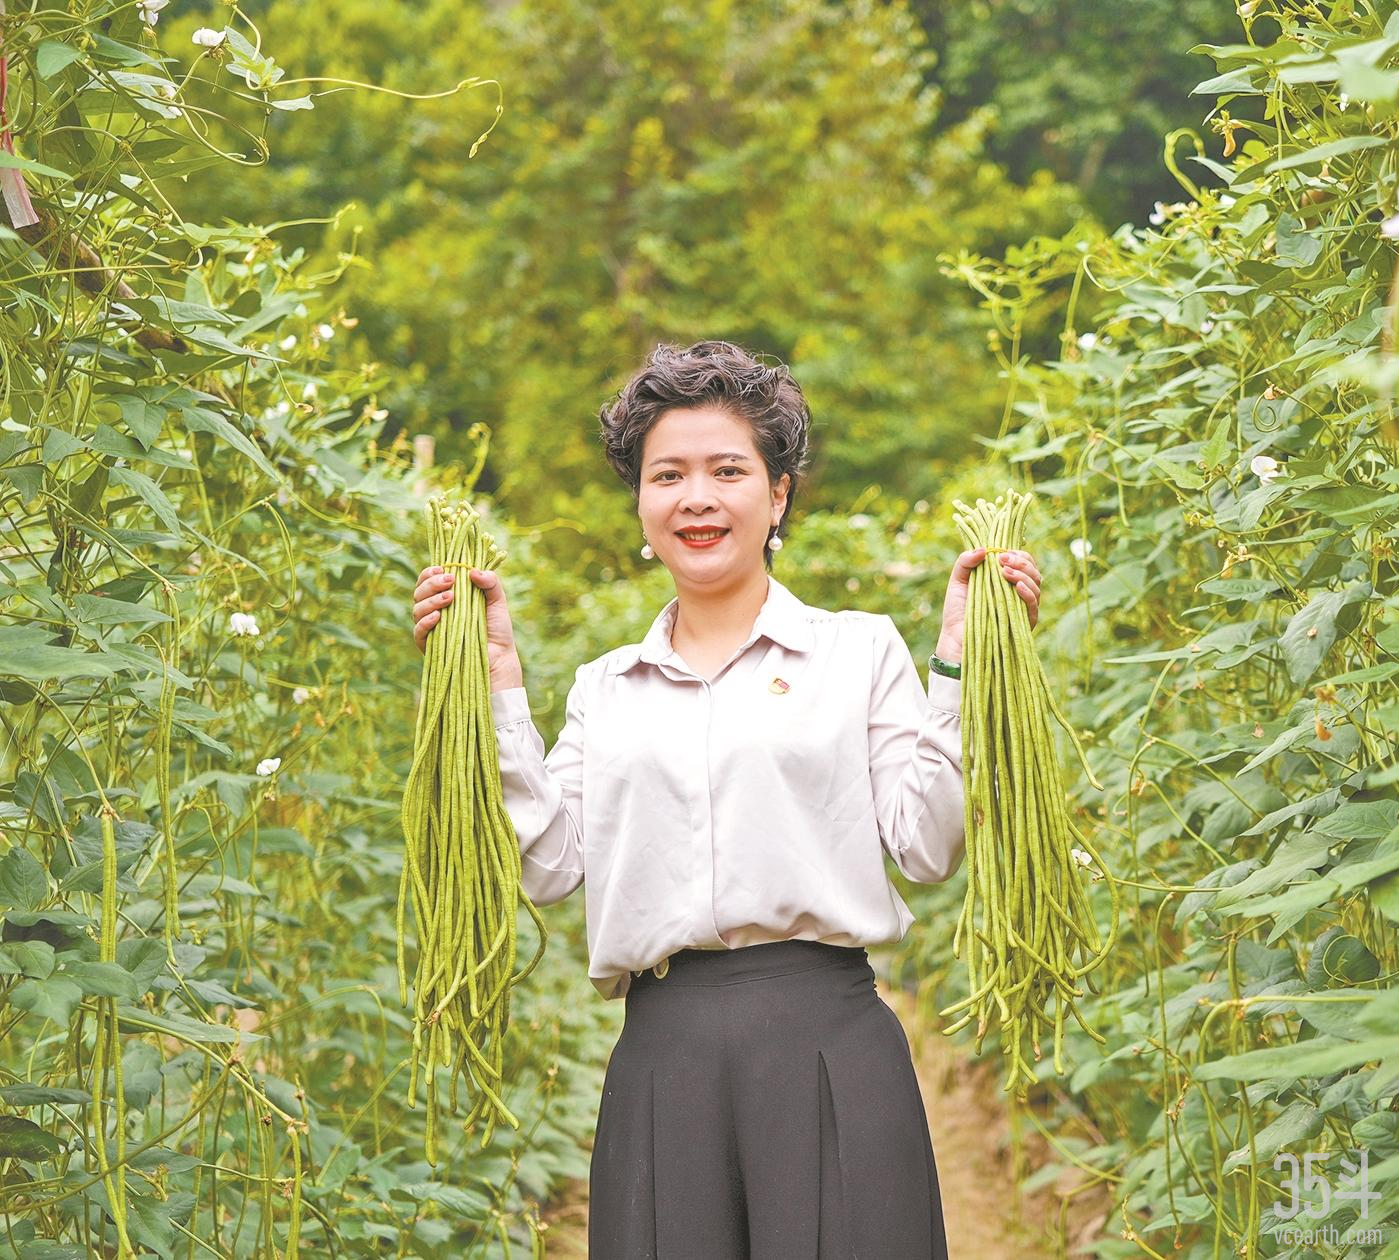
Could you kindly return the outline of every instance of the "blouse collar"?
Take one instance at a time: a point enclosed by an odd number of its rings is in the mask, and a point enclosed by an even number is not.
[[[756,617],[752,631],[744,646],[748,646],[761,635],[789,649],[802,652],[812,650],[814,638],[809,622],[810,608],[770,574],[768,594]],[[657,616],[641,642],[618,650],[608,668],[610,674],[621,673],[642,661],[657,665],[673,653],[671,635],[678,606],[678,597],[673,597]]]

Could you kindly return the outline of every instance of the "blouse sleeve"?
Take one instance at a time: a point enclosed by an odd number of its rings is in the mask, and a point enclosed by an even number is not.
[[[876,619],[876,636],[868,727],[871,782],[882,844],[902,873],[916,883],[937,883],[948,879],[960,865],[965,846],[960,680],[930,671],[926,696],[910,652],[892,618],[881,613]]]
[[[543,741],[531,718],[525,687],[509,688],[491,694],[505,807],[514,827],[522,857],[521,884],[536,907],[560,902],[584,882],[582,807],[583,729],[585,682],[581,666],[566,700],[566,720],[552,749],[546,756]]]

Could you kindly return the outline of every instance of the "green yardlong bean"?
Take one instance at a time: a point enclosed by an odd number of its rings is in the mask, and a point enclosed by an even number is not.
[[[544,922],[521,885],[521,863],[517,838],[505,808],[491,705],[484,591],[463,581],[426,642],[413,757],[400,809],[406,851],[397,904],[397,960],[401,1002],[407,1007],[406,916],[412,901],[419,954],[414,978],[409,1100],[416,1102],[420,1069],[426,1090],[425,1153],[429,1163],[436,1166],[439,1069],[448,1072],[450,1112],[456,1112],[459,1077],[477,1098],[464,1123],[468,1133],[485,1117],[481,1146],[486,1147],[500,1119],[518,1129],[519,1123],[504,1101],[503,1048],[509,1023],[510,989],[529,975],[542,957],[548,940]],[[470,504],[434,497],[427,505],[430,563],[459,570],[497,568],[504,558]],[[516,974],[517,912],[522,904],[536,924],[539,944],[530,962]]]
[[[1000,1021],[1002,1050],[1009,1063],[1004,1088],[1024,1097],[1042,1057],[1041,1033],[1050,1034],[1055,1073],[1063,1073],[1066,1013],[1101,1044],[1104,1037],[1088,1027],[1074,1002],[1085,994],[1076,982],[1101,963],[1118,935],[1119,897],[1114,879],[1092,845],[1079,832],[1068,812],[1052,719],[1066,730],[1090,783],[1099,788],[1077,736],[1053,696],[1035,649],[1026,608],[993,561],[978,565],[970,574],[965,621],[962,695],[967,887],[954,936],[954,956],[965,950],[969,995],[939,1013],[965,1012],[944,1031],[950,1034],[976,1020],[977,1051],[994,1022]],[[992,502],[978,498],[975,508],[955,500],[954,520],[970,550],[987,546],[989,553],[1023,548],[1023,524],[1033,496],[1010,490]],[[1110,925],[1105,936],[1095,919],[1071,838],[1108,887]]]

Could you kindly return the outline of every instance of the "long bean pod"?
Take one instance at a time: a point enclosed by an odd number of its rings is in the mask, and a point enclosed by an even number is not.
[[[464,1124],[468,1133],[484,1118],[483,1148],[500,1120],[518,1130],[519,1122],[505,1102],[504,1041],[509,1026],[510,988],[525,978],[543,956],[548,935],[542,918],[522,887],[518,841],[505,808],[491,705],[484,592],[462,580],[426,642],[413,754],[400,812],[406,851],[398,898],[398,967],[401,1001],[408,1006],[407,911],[411,904],[419,946],[413,986],[409,1101],[416,1102],[420,1071],[426,1093],[425,1151],[428,1162],[436,1166],[441,1069],[450,1088],[449,1107],[456,1113],[459,1077],[475,1097]],[[435,497],[427,505],[430,563],[452,570],[495,569],[506,556],[482,528],[479,514],[468,504]],[[534,922],[540,940],[530,964],[516,974],[517,916],[522,905]]]
[[[1033,496],[1009,490],[992,502],[980,498],[974,507],[955,500],[954,521],[969,548],[988,547],[987,560],[970,572],[965,616],[962,696],[967,886],[954,936],[954,955],[966,949],[969,995],[939,1013],[964,1012],[945,1032],[951,1033],[976,1020],[976,1048],[996,1025],[1007,1064],[1005,1088],[1024,1097],[1043,1058],[1041,1033],[1051,1038],[1053,1071],[1063,1074],[1067,1014],[1098,1042],[1104,1039],[1088,1026],[1075,1002],[1085,994],[1076,981],[1102,962],[1117,937],[1119,900],[1113,877],[1099,855],[1075,827],[1066,802],[1064,775],[1053,728],[1057,722],[1068,734],[1088,781],[1099,788],[1078,738],[1053,695],[1036,652],[1025,604],[999,573],[996,552],[1023,549],[1024,523]],[[1110,924],[1102,931],[1085,886],[1086,866],[1108,885]]]

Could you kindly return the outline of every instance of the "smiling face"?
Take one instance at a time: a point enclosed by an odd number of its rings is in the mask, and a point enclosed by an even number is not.
[[[715,407],[669,409],[644,437],[637,508],[645,537],[679,586],[726,583],[764,569],[764,544],[785,509],[790,478],[786,473],[772,485],[747,422]],[[718,531],[717,541],[687,542],[682,535]]]

